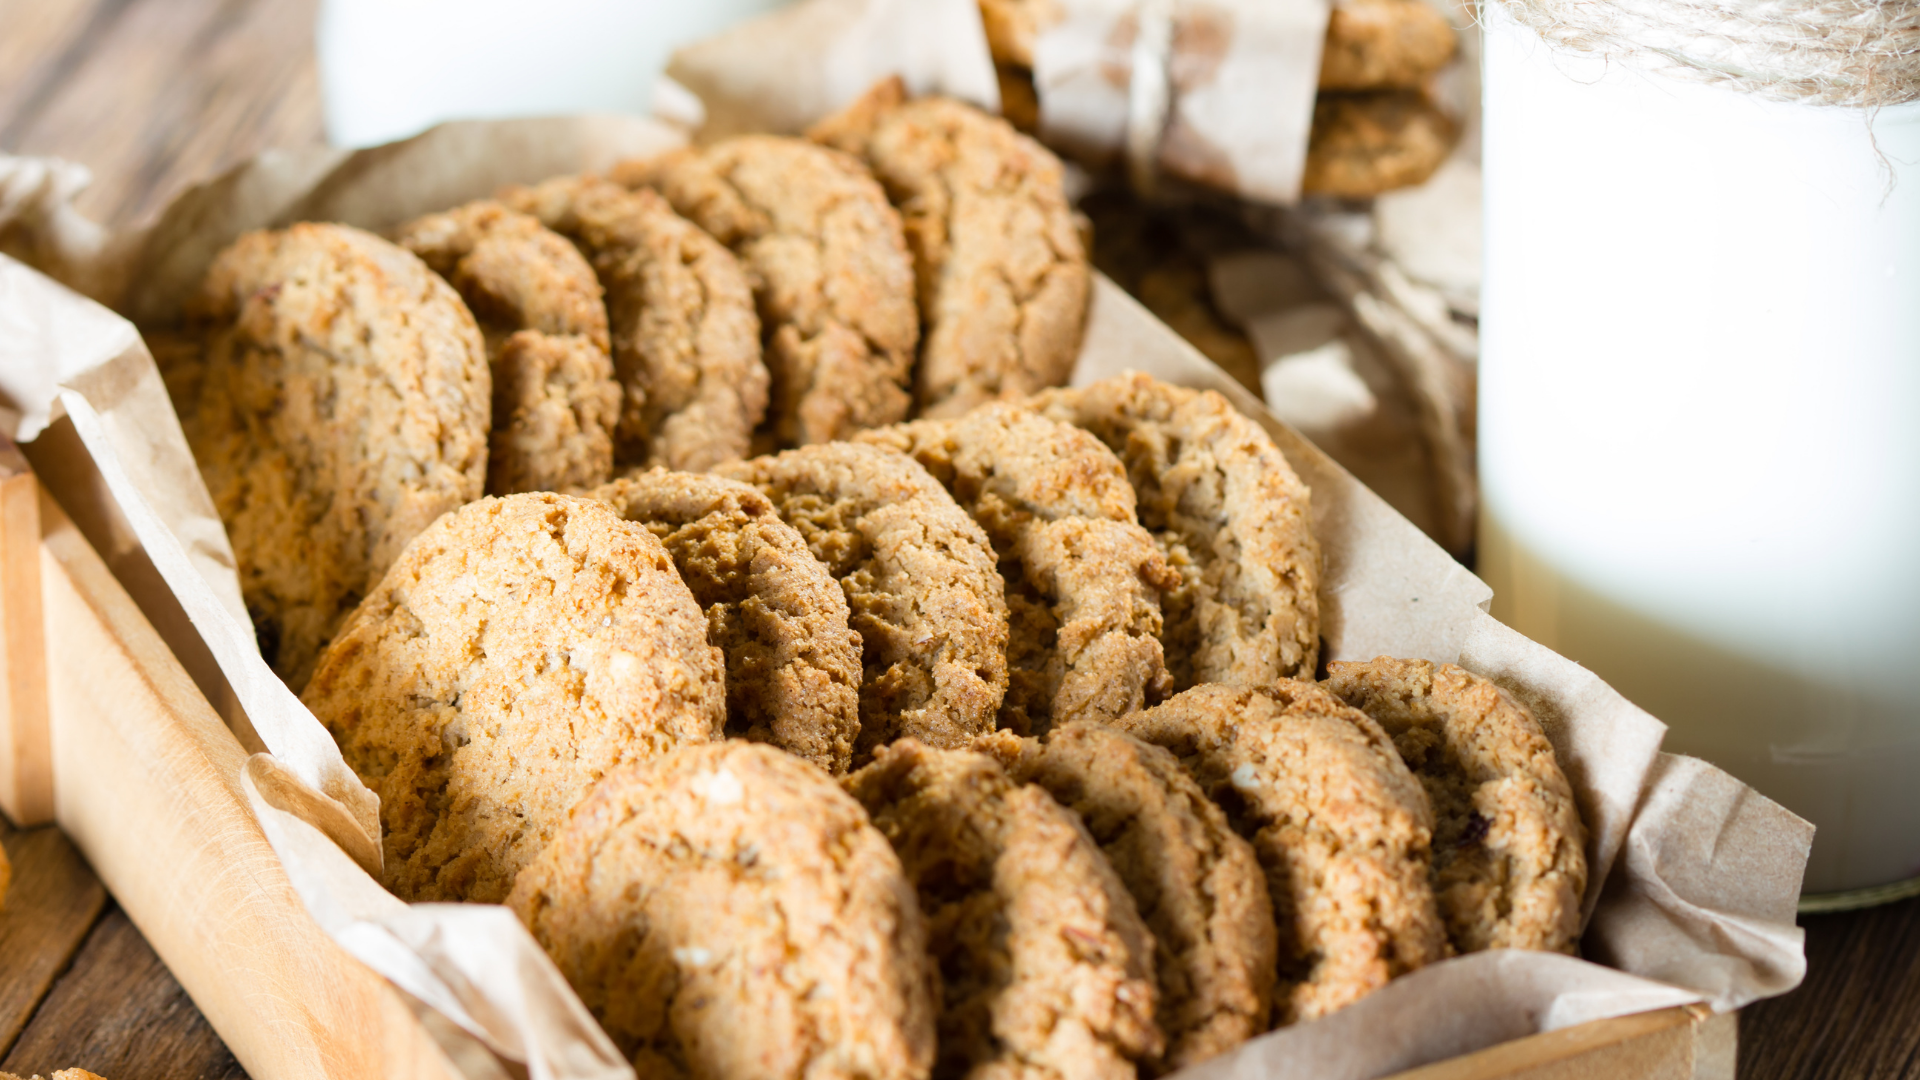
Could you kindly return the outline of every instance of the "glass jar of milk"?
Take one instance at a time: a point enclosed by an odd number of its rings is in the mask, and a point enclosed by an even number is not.
[[[1587,666],[1671,727],[1666,748],[1710,759],[1818,826],[1805,890],[1819,895],[1920,879],[1920,102],[1870,110],[1775,102],[1557,51],[1488,5],[1484,129],[1486,219],[1479,447],[1484,498],[1480,571],[1496,591],[1494,612],[1519,630]]]
[[[403,138],[443,120],[608,112],[644,113],[652,111],[657,80],[674,48],[717,32],[745,18],[783,5],[784,0],[541,0],[322,0],[316,42],[328,137],[336,146],[361,147]]]

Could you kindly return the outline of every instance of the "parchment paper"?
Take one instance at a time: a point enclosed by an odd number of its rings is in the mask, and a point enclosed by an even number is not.
[[[1075,380],[1082,383],[1130,368],[1221,392],[1265,426],[1313,491],[1313,521],[1326,553],[1322,627],[1334,660],[1388,654],[1459,663],[1504,684],[1536,709],[1567,771],[1591,834],[1585,960],[1535,953],[1482,954],[1445,962],[1401,981],[1330,1018],[1270,1034],[1191,1072],[1212,1077],[1372,1077],[1538,1031],[1695,1000],[1723,1011],[1793,987],[1805,973],[1801,934],[1793,918],[1812,828],[1708,764],[1658,752],[1664,727],[1582,669],[1487,617],[1488,588],[1104,278],[1099,280]],[[271,754],[255,756],[245,777],[257,813],[313,917],[343,947],[537,1078],[625,1077],[633,1075],[519,925],[501,907],[400,904],[374,884],[371,795],[348,773],[320,725],[274,678],[253,649],[223,537],[148,354],[126,321],[11,260],[0,258],[0,386],[9,434],[27,438],[66,417],[102,482],[54,486],[64,504],[111,503],[158,570],[168,595],[134,594],[144,604],[177,603],[191,618],[176,628],[176,650],[210,649]],[[121,301],[151,315],[166,315],[220,245],[245,228],[311,213],[377,228],[520,181],[660,149],[673,134],[640,121],[575,120],[453,124],[407,142],[319,164],[268,160],[183,196],[152,233],[104,245],[122,264],[83,271],[136,282]],[[0,158],[0,185],[19,162]]]
[[[976,0],[802,0],[676,52],[666,69],[667,76],[702,99],[706,112],[700,137],[708,141],[748,132],[797,133],[819,119],[846,106],[878,80],[900,74],[912,94],[940,94],[966,100],[996,114],[1000,110],[998,85]]]

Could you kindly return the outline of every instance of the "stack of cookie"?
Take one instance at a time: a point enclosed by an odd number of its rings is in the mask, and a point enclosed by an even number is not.
[[[1306,488],[1263,430],[1221,398],[1133,375],[1063,390],[1085,306],[1088,272],[1052,157],[993,118],[883,86],[805,141],[753,136],[622,167],[609,178],[565,177],[407,223],[392,242],[341,225],[309,224],[247,236],[214,261],[190,326],[161,351],[188,435],[229,529],[264,650],[381,801],[385,885],[404,900],[508,903],[640,1071],[697,1077],[1153,1077],[1217,1055],[1274,1026],[1321,1016],[1422,965],[1477,948],[1573,949],[1585,876],[1582,826],[1539,723],[1491,682],[1414,660],[1320,667],[1319,556]]]
[[[1455,55],[1458,35],[1443,14],[1425,0],[1341,0],[1333,5],[1322,50],[1317,97],[1301,192],[1359,200],[1425,181],[1443,163],[1458,135],[1457,124],[1434,104],[1426,89],[1431,77]],[[1032,133],[1039,127],[1040,107],[1033,78],[1034,52],[1039,37],[1067,15],[1061,0],[980,0],[979,7],[998,76],[1003,112],[1018,127]]]

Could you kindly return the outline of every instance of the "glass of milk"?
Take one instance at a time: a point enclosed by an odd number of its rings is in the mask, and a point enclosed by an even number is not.
[[[783,0],[481,0],[323,0],[315,38],[328,138],[339,147],[362,147],[404,138],[444,120],[606,112],[643,113],[654,111],[656,84],[674,48],[714,34],[743,19],[782,6]]]
[[[1585,665],[1670,726],[1667,749],[1710,759],[1818,826],[1804,888],[1813,895],[1880,888],[1882,898],[1920,877],[1920,103],[1869,110],[1777,102],[1556,51],[1489,4],[1485,62],[1484,156],[1486,209],[1479,446],[1483,499],[1480,571],[1496,592],[1494,613],[1533,638]]]

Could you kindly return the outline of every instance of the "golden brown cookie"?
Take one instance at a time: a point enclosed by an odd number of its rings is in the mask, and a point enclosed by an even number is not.
[[[1167,1038],[1164,1055],[1146,1065],[1153,1074],[1170,1072],[1221,1054],[1267,1029],[1276,974],[1276,929],[1264,874],[1249,843],[1233,832],[1224,814],[1169,752],[1097,723],[1074,723],[1054,728],[1044,742],[1003,731],[981,738],[977,746],[999,759],[1015,782],[1038,784],[1081,819],[1133,897],[1156,943],[1155,965],[1160,993],[1157,1022]]]
[[[899,859],[858,804],[821,771],[766,745],[731,742],[688,747],[612,774],[586,799],[544,854],[521,875],[508,902],[642,1077],[686,1077],[690,1080],[927,1080],[933,1060],[937,990],[926,950],[926,928]]]
[[[1301,184],[1302,193],[1361,199],[1424,182],[1444,163],[1458,136],[1460,128],[1420,90],[1399,90],[1355,93],[1321,93],[1316,100],[1309,147]]]
[[[419,256],[458,291],[478,320],[486,340],[493,381],[492,433],[490,437],[487,493],[498,495],[535,490],[580,491],[606,481],[612,469],[612,435],[622,394],[610,360],[607,318],[594,272],[576,248],[532,218],[487,199],[413,220],[398,231],[396,242]]]
[[[1266,872],[1280,941],[1275,1020],[1281,1024],[1327,1015],[1406,973],[1447,956],[1447,941],[1428,879],[1433,818],[1424,793],[1377,724],[1312,683],[1283,680],[1266,689],[1203,685],[1119,722],[1117,728],[1174,753],[1249,840]]]
[[[1001,706],[999,725],[1023,734],[1043,734],[1051,725],[1077,719],[1113,719],[1158,701],[1171,690],[1160,642],[1160,595],[1181,584],[1135,516],[1135,497],[1120,460],[1091,434],[1010,403],[992,403],[956,419],[917,421],[864,433],[859,440],[913,455],[983,527],[994,547],[1005,586],[1009,621],[1007,694]]]
[[[908,735],[941,747],[965,746],[976,735],[990,731],[1007,686],[1007,611],[991,545],[980,528],[925,469],[904,455],[874,446],[828,442],[725,466],[721,474],[759,486],[842,587],[850,608],[850,624],[862,640],[863,666],[857,758],[864,758],[875,747]]]
[[[1155,1021],[1154,944],[1128,893],[1077,817],[1035,786],[1014,784],[990,756],[966,750],[936,750],[909,738],[882,749],[872,763],[843,781],[897,851],[927,920],[929,945],[940,972],[944,1006],[940,1011],[938,1076],[1016,1080],[1134,1080],[1135,1062],[1155,1058],[1165,1043]]]
[[[751,433],[765,416],[769,378],[760,354],[760,327],[747,274],[732,254],[650,192],[630,192],[612,182],[584,176],[553,179],[531,188],[510,188],[498,196],[505,205],[533,216],[580,247],[604,286],[611,331],[613,364],[624,393],[615,441],[615,463],[700,471],[747,454]]]
[[[1260,687],[1278,678],[1312,676],[1318,655],[1320,550],[1311,529],[1309,493],[1265,431],[1217,394],[1177,387],[1135,372],[1079,388],[1050,391],[1036,397],[1030,405],[1045,415],[1086,428],[1121,456],[1138,496],[1139,520],[1155,536],[1185,584],[1163,598],[1165,656],[1177,690],[1208,682]]]
[[[322,647],[408,542],[438,516],[480,496],[486,473],[491,384],[481,331],[457,294],[414,255],[373,235],[345,226],[301,223],[284,230],[247,233],[216,257],[190,307],[207,342],[192,401],[175,399],[186,435],[232,543],[241,585],[266,660],[291,688],[303,686]]]
[[[597,501],[547,492],[482,499],[442,518],[410,545],[330,644],[302,698],[339,744],[346,762],[380,798],[387,887],[403,899],[499,902],[594,782],[617,766],[721,736],[725,716],[723,658],[706,640],[707,621],[658,539]]]
[[[622,166],[613,174],[625,184],[655,186],[677,209],[733,249],[752,272],[765,330],[767,362],[773,373],[772,437],[782,447],[824,442],[904,418],[909,402],[907,387],[920,330],[914,303],[914,275],[899,217],[876,182],[857,161],[801,140],[771,135],[749,135]]]
[[[809,137],[865,159],[902,211],[913,250],[925,339],[915,385],[916,402],[923,416],[957,416],[990,399],[1019,397],[1066,381],[1078,352],[1092,282],[1088,257],[1064,191],[1062,165],[1051,152],[1001,119],[946,97],[907,101],[903,84],[896,78],[881,83],[843,112],[818,123]]]
[[[647,526],[663,543],[708,619],[708,641],[723,652],[727,668],[728,735],[775,744],[835,774],[848,771],[859,729],[858,696],[862,671],[860,637],[849,628],[849,607],[838,583],[756,487],[722,477],[653,470],[620,479],[591,493],[629,520]]]
[[[1458,36],[1444,15],[1425,0],[1338,0],[1331,9],[1321,60],[1318,85],[1321,90],[1347,91],[1416,88],[1454,56]]]
[[[1496,684],[1453,665],[1381,657],[1367,663],[1331,663],[1326,688],[1379,723],[1426,791],[1434,811],[1433,882],[1437,900],[1455,950],[1463,953],[1491,948],[1537,949],[1573,953],[1578,940],[1581,899],[1586,885],[1585,835],[1568,782],[1541,727],[1529,711]]]

